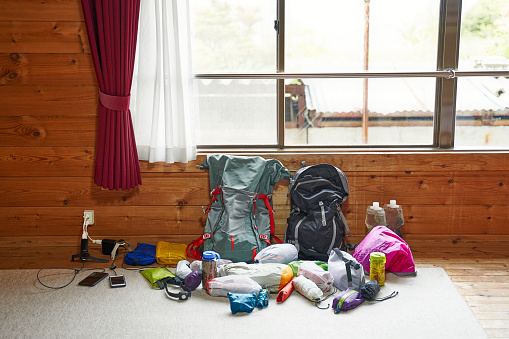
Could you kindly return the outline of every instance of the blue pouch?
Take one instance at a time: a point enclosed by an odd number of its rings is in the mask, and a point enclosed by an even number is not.
[[[232,314],[237,314],[235,313],[242,312],[251,313],[254,309],[256,304],[257,298],[256,293],[245,294],[239,293],[233,293],[229,292],[228,297],[230,302],[230,306]]]
[[[129,265],[138,266],[144,266],[152,264],[156,262],[156,247],[158,246],[144,243],[138,243],[137,247],[133,251],[129,252],[125,255],[124,262]]]
[[[260,309],[261,309],[268,306],[269,302],[269,293],[267,289],[261,289],[259,292],[257,299],[256,307]]]

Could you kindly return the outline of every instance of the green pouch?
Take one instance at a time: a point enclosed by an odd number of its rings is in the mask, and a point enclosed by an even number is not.
[[[151,283],[154,288],[158,288],[158,289],[162,288],[157,282],[163,279],[168,278],[172,278],[176,276],[176,275],[165,267],[156,267],[158,268],[153,268],[140,271],[141,274]]]

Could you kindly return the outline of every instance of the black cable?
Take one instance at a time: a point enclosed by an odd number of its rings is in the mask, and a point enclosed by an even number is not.
[[[37,272],[37,279],[39,283],[43,286],[47,288],[54,289],[61,289],[66,287],[70,285],[74,281],[76,277],[80,272],[85,271],[101,270],[101,272],[105,272],[106,268],[92,268],[84,269],[85,262],[84,260],[81,269],[75,269],[66,267],[52,266],[45,267],[41,269]],[[67,284],[60,286],[55,287],[44,284],[41,280],[39,275],[42,271],[48,269],[55,269],[70,270],[74,271],[74,275],[71,280]],[[128,268],[124,266],[124,260],[122,260],[122,268],[126,270],[134,270],[139,271],[151,268],[158,268],[156,267],[148,267],[132,268]],[[117,274],[115,270],[116,268],[115,261],[118,257],[117,255],[109,268],[116,276]],[[126,255],[129,251],[124,247],[124,252],[120,254]],[[161,267],[167,267],[165,265]]]
[[[54,289],[61,289],[70,285],[75,279],[77,275],[78,274],[83,271],[101,270],[103,272],[106,270],[103,268],[92,268],[86,269],[84,268],[85,262],[84,260],[82,266],[80,269],[67,268],[65,267],[51,266],[45,267],[41,269],[37,272],[37,279],[39,283],[43,286],[47,288]],[[53,286],[49,286],[45,284],[41,281],[40,276],[39,276],[42,271],[47,269],[55,269],[70,270],[74,271],[74,274],[71,280],[67,284],[60,286],[55,287]]]

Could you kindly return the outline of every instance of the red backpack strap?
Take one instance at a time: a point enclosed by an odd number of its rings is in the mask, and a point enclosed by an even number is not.
[[[275,227],[274,216],[274,212],[270,203],[270,201],[271,195],[266,195],[260,194],[259,193],[258,198],[263,199],[267,208],[269,212],[270,218],[270,236],[278,243],[284,243],[276,236],[275,235]]]
[[[202,259],[201,255],[199,251],[199,246],[204,243],[207,239],[211,237],[211,235],[209,234],[203,234],[203,235],[199,237],[187,245],[186,250],[187,255],[188,257],[196,260],[200,260]]]
[[[212,197],[209,205],[205,211],[205,213],[208,213],[211,207],[212,203],[216,201],[217,200],[217,196],[222,193],[222,190],[220,185],[219,185],[210,193]]]
[[[283,242],[281,239],[274,234],[271,234],[271,236],[278,244],[282,244]]]

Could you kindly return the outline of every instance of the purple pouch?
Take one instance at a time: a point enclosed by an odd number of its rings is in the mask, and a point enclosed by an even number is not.
[[[190,289],[192,291],[194,291],[202,282],[202,270],[195,270],[190,273],[185,277],[184,281],[184,285]]]
[[[360,292],[351,289],[347,289],[341,293],[333,299],[333,305],[334,313],[338,313],[342,311],[346,311],[355,308],[363,303],[365,299],[362,296]]]

